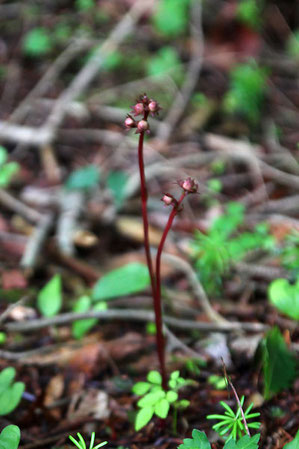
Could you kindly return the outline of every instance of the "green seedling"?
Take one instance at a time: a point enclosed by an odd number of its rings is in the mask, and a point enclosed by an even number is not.
[[[38,308],[42,315],[46,317],[51,317],[56,315],[60,310],[62,306],[62,284],[60,275],[56,274],[40,291],[38,294],[37,301]]]
[[[243,395],[240,400],[240,401],[241,407],[238,407],[237,411],[235,413],[229,405],[222,401],[220,403],[225,410],[224,415],[216,414],[208,415],[207,418],[208,419],[218,420],[219,422],[213,425],[212,427],[220,436],[224,436],[228,434],[227,438],[235,440],[242,438],[246,434],[246,430],[244,425],[243,418],[241,412],[241,408],[243,405],[245,399]],[[258,429],[260,426],[259,422],[249,422],[247,421],[256,417],[260,416],[260,413],[251,413],[251,411],[253,404],[251,403],[244,413],[248,428]]]
[[[20,430],[18,426],[14,425],[9,425],[4,428],[0,434],[0,449],[18,449],[20,440]]]
[[[252,232],[248,232],[236,233],[239,227],[244,223],[245,213],[245,207],[241,204],[236,202],[232,202],[227,205],[225,214],[215,219],[206,235],[196,230],[194,241],[191,244],[191,248],[195,262],[195,266],[198,271],[200,279],[206,289],[210,293],[217,293],[222,283],[222,278],[228,271],[232,264],[241,260],[251,251],[258,249],[262,249],[268,251],[272,250],[274,246],[274,238],[268,232],[268,226],[262,223],[256,226]]]
[[[137,431],[147,425],[154,415],[164,419],[168,416],[170,405],[175,409],[175,428],[176,426],[176,413],[178,409],[182,409],[188,407],[190,401],[184,400],[179,400],[178,390],[193,382],[180,377],[179,371],[174,371],[171,375],[168,384],[169,389],[165,391],[162,386],[162,377],[158,371],[150,371],[147,376],[147,382],[139,382],[135,384],[132,390],[136,395],[143,396],[137,403],[137,405],[140,409],[136,415],[135,426],[135,430]]]
[[[78,438],[78,442],[73,436],[69,436],[69,438],[75,446],[77,446],[78,449],[87,449],[86,443],[85,443],[84,439],[80,433],[78,432],[77,434]],[[95,432],[92,432],[91,437],[89,448],[90,449],[98,449],[103,446],[107,444],[107,441],[97,444],[99,445],[94,446],[95,436]]]
[[[230,87],[224,98],[224,108],[226,112],[233,114],[242,114],[251,124],[256,124],[260,118],[262,104],[266,93],[267,71],[263,68],[261,68],[253,61],[246,64],[241,64],[235,67],[230,73]]]
[[[21,399],[25,386],[24,382],[13,382],[16,375],[16,370],[12,367],[8,367],[1,371],[0,376],[0,416],[6,415],[12,412],[18,405]]]
[[[23,43],[23,51],[25,55],[30,57],[37,58],[43,57],[47,55],[52,51],[53,47],[53,42],[51,36],[48,31],[45,27],[36,27],[27,33],[24,38]]]
[[[192,432],[192,438],[188,438],[183,440],[183,444],[177,447],[179,449],[211,449],[211,446],[205,433],[195,429]],[[252,437],[246,435],[240,438],[237,442],[231,439],[226,442],[223,449],[258,449],[258,443],[260,436],[259,434]]]

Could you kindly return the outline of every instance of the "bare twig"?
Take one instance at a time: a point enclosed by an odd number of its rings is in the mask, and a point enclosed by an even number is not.
[[[19,105],[11,115],[9,119],[10,122],[14,122],[21,121],[24,117],[31,106],[33,101],[37,98],[45,94],[47,91],[56,80],[60,74],[70,62],[71,60],[84,50],[88,49],[91,45],[91,42],[85,39],[77,39],[70,42],[68,46],[58,57],[31,91]]]
[[[77,227],[77,222],[84,208],[85,195],[81,192],[77,191],[70,191],[68,192],[62,192],[60,199],[60,215],[58,219],[57,228],[57,236],[58,246],[62,253],[68,255],[72,255],[74,252],[74,245],[73,241],[74,233]]]
[[[32,233],[26,245],[25,251],[22,258],[20,263],[21,267],[26,268],[31,268],[35,265],[38,255],[41,251],[43,244],[50,229],[53,223],[53,218],[54,220],[53,214],[50,213],[43,216]]]
[[[42,219],[42,215],[37,211],[24,204],[20,201],[18,200],[6,191],[0,188],[0,203],[9,209],[20,215],[30,222],[37,223]]]
[[[102,320],[112,320],[114,319],[124,321],[142,321],[140,322],[154,321],[154,312],[138,310],[134,309],[110,309],[102,311],[92,311],[81,313],[66,313],[50,318],[42,318],[16,323],[7,323],[1,327],[8,332],[31,332],[51,326],[62,325],[68,324],[78,320],[89,318],[98,318]],[[252,332],[262,332],[268,329],[270,326],[260,323],[246,322],[212,323],[195,321],[175,318],[165,315],[164,322],[172,327],[180,329],[197,329],[204,332],[217,331],[230,332],[242,330]]]

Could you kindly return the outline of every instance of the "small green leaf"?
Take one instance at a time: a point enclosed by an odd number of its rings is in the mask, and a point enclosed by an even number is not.
[[[0,145],[0,166],[4,164],[7,160],[7,151],[4,147]],[[1,166],[0,169],[1,171]]]
[[[6,415],[12,412],[16,408],[20,401],[24,390],[25,386],[23,382],[14,382],[16,372],[13,367],[6,367],[0,374],[0,405],[1,403],[0,412],[0,416]]]
[[[154,413],[154,408],[153,406],[150,406],[142,408],[138,413],[137,412],[135,423],[135,430],[138,431],[146,425],[151,419]]]
[[[96,325],[99,320],[96,318],[88,318],[90,319],[79,320],[74,322],[72,326],[72,333],[73,337],[77,339],[81,339],[90,329]],[[77,313],[83,312],[87,312],[91,307],[91,300],[89,296],[85,295],[78,299],[73,308],[73,311]],[[92,310],[98,311],[107,310],[107,304],[104,302],[96,303]]]
[[[39,57],[47,55],[52,49],[53,45],[49,34],[47,29],[43,27],[36,27],[30,31],[26,34],[23,43],[23,52],[27,55],[33,57]]]
[[[162,379],[161,375],[158,371],[154,370],[148,373],[147,378],[148,381],[154,384],[161,385],[162,383]]]
[[[269,297],[270,301],[278,310],[294,320],[299,320],[299,278],[293,286],[285,279],[277,279],[272,281],[269,287],[268,292]]]
[[[140,396],[143,395],[148,392],[151,386],[148,382],[138,382],[133,386],[132,391],[135,394]]]
[[[122,206],[125,198],[126,193],[125,189],[128,178],[128,174],[123,171],[111,171],[108,176],[106,181],[108,187],[111,191],[113,195],[116,206],[118,208]]]
[[[188,9],[190,1],[188,0],[162,0],[158,2],[158,7],[156,12],[153,16],[153,22],[156,29],[163,35],[167,37],[180,35],[180,34],[184,33],[187,28],[188,24]]]
[[[57,274],[40,290],[37,300],[38,302],[38,307],[42,315],[49,317],[54,316],[60,311],[62,304],[62,293],[61,276]]]
[[[282,390],[290,387],[296,376],[296,361],[294,355],[289,350],[278,328],[274,326],[266,335],[262,343],[261,349],[262,351],[262,361],[264,377],[264,395],[265,399],[270,399],[275,394]]]
[[[173,402],[177,401],[178,397],[178,394],[174,391],[168,391],[166,394],[166,398],[169,403],[173,403]]]
[[[290,442],[284,445],[283,449],[299,449],[299,430],[298,430],[296,435],[294,439]]]
[[[192,432],[192,439],[188,438],[183,440],[183,444],[179,445],[177,449],[211,449],[211,446],[205,433],[200,431],[196,429],[195,428]]]
[[[155,405],[155,409],[154,411],[157,416],[163,419],[164,419],[167,417],[169,410],[170,405],[167,399],[163,398]]]
[[[20,439],[20,430],[18,426],[14,425],[7,425],[2,431],[0,435],[0,449],[17,449],[19,445]]]
[[[162,389],[160,390],[155,392],[151,392],[147,394],[137,402],[138,407],[143,408],[149,406],[153,406],[160,400],[165,397],[165,393]]]
[[[159,76],[164,75],[174,68],[176,68],[176,76],[181,73],[181,63],[177,51],[173,47],[165,46],[158,50],[155,54],[155,56],[150,59],[147,63],[147,74],[150,76]]]
[[[11,162],[5,163],[2,166],[0,160],[0,187],[6,187],[9,183],[14,174],[18,172],[19,168],[19,164],[15,162]],[[0,153],[0,159],[1,157],[1,151]]]
[[[149,274],[146,265],[139,263],[130,263],[120,268],[116,269],[101,277],[93,287],[92,298],[94,301],[103,300],[107,300],[121,296],[124,296],[136,293],[142,291],[149,286],[150,282]]]
[[[92,189],[97,186],[100,180],[100,172],[98,168],[94,165],[89,165],[72,172],[67,180],[65,184],[66,188],[70,190],[83,190],[87,191]]]

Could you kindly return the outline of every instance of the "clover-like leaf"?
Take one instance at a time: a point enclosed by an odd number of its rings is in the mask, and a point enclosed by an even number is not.
[[[132,392],[137,395],[143,395],[148,392],[151,386],[148,382],[139,382],[135,384],[132,389]]]
[[[13,367],[6,367],[0,374],[0,416],[6,415],[12,412],[18,405],[21,399],[25,386],[23,382],[13,382],[15,377],[16,372]]]
[[[155,407],[154,411],[157,416],[163,419],[165,419],[167,416],[169,411],[170,405],[166,398],[162,398],[155,406]]]
[[[18,426],[14,425],[7,425],[2,431],[0,435],[0,449],[17,449],[19,445],[20,437],[20,430]]]
[[[200,431],[196,429],[195,428],[192,432],[192,439],[188,438],[183,440],[183,444],[179,445],[177,449],[211,449],[211,446],[205,433]]]
[[[147,378],[148,381],[154,384],[161,385],[162,383],[162,379],[161,375],[158,371],[154,370],[148,373]]]
[[[277,279],[272,281],[269,287],[268,292],[270,301],[278,310],[294,320],[299,320],[299,278],[293,286],[285,279]]]

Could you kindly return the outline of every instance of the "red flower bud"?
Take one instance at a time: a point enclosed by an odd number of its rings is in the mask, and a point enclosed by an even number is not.
[[[198,190],[198,185],[195,180],[190,177],[186,178],[188,179],[178,181],[179,186],[187,193],[196,193]]]
[[[139,103],[135,104],[132,108],[132,112],[134,116],[136,116],[140,115],[144,113],[144,107],[143,103],[137,102]]]
[[[137,124],[137,129],[136,133],[139,133],[144,132],[149,133],[149,125],[147,121],[145,120],[140,120]]]
[[[126,119],[125,120],[124,124],[127,129],[137,128],[137,124],[135,120],[128,114]]]

